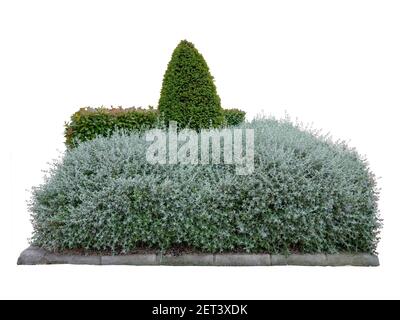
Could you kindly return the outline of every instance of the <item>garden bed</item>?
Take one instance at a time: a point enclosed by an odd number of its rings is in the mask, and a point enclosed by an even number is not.
[[[61,264],[84,265],[108,265],[165,266],[286,266],[366,266],[374,267],[379,266],[379,260],[376,255],[364,253],[352,254],[291,254],[287,255],[253,254],[238,253],[231,254],[227,253],[217,254],[188,253],[176,254],[167,253],[163,254],[154,252],[148,253],[143,252],[141,253],[118,255],[108,255],[91,254],[83,255],[78,252],[61,254],[48,251],[37,247],[31,246],[22,252],[18,260],[18,265],[36,265]]]
[[[54,162],[42,185],[34,188],[30,205],[33,234],[30,240],[31,247],[24,251],[19,260],[20,265],[41,263],[165,265],[379,265],[376,251],[382,225],[377,204],[379,191],[367,161],[343,141],[336,141],[318,131],[286,119],[280,120],[260,116],[249,122],[244,121],[244,112],[235,109],[223,110],[211,75],[204,60],[191,43],[183,40],[175,51],[164,77],[158,109],[83,109],[74,114],[66,129],[67,149],[62,158]]]

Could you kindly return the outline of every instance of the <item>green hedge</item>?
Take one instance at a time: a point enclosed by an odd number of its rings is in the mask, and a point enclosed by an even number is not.
[[[206,62],[202,55],[196,49],[193,44],[187,41],[181,41],[174,51],[164,76],[158,108],[167,123],[175,120],[180,128],[189,128],[198,130],[202,128],[219,127],[223,124],[224,119],[220,99],[217,93],[215,84]]]
[[[108,136],[118,129],[122,129],[129,132],[142,131],[147,129],[154,128],[162,124],[159,111],[150,107],[148,109],[138,108],[130,108],[124,109],[120,107],[108,109],[103,107],[99,108],[91,108],[82,108],[71,116],[70,122],[66,123],[65,128],[65,132],[66,144],[69,148],[74,147],[80,142],[94,139],[97,136]],[[244,122],[245,118],[245,112],[237,109],[224,109],[223,113],[225,120],[225,125],[230,126],[235,126]]]
[[[244,111],[237,109],[224,109],[223,112],[224,117],[226,125],[229,126],[235,126],[239,125],[245,121],[245,117],[246,113]]]
[[[130,108],[124,109],[120,107],[108,109],[103,107],[101,108],[82,108],[72,115],[70,122],[65,124],[65,131],[66,145],[69,147],[74,147],[80,142],[91,140],[97,136],[108,136],[117,129],[121,129],[132,132],[133,131],[142,131],[147,129],[156,127],[159,120],[159,113],[151,107],[147,109],[139,108]]]

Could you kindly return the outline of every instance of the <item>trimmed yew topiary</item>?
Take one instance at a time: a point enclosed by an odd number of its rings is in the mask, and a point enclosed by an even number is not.
[[[224,122],[223,111],[221,105],[220,99],[217,93],[215,83],[204,58],[190,42],[183,40],[179,44],[174,51],[164,76],[158,108],[166,123],[170,121],[176,121],[180,127],[192,128],[197,130],[203,128],[220,127]]]

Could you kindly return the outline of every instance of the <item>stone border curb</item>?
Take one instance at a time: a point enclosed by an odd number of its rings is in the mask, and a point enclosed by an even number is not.
[[[63,255],[52,253],[40,248],[31,246],[23,251],[18,259],[17,265],[73,264],[74,265],[125,265],[148,266],[154,265],[163,266],[335,266],[366,266],[375,267],[379,266],[379,258],[375,255],[362,253],[356,254],[291,254],[287,256],[281,255],[257,254],[184,254],[180,255],[142,254],[127,255],[103,256],[90,255],[86,256],[80,255]]]

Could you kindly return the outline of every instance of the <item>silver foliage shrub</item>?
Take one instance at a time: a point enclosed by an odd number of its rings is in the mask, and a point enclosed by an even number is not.
[[[80,144],[77,148],[67,151],[62,159],[56,162],[48,174],[44,184],[34,189],[30,207],[34,229],[32,240],[34,244],[53,250],[72,249],[109,250],[116,252],[129,252],[141,246],[165,250],[179,245],[206,252],[234,251],[284,253],[295,251],[310,253],[321,252],[375,252],[381,225],[377,209],[377,192],[374,178],[365,160],[342,142],[335,142],[313,130],[299,127],[286,120],[260,118],[241,126],[255,129],[255,172],[248,176],[237,176],[233,165],[151,165],[146,161],[145,154],[149,143],[139,135],[118,133],[109,138],[100,137]]]

